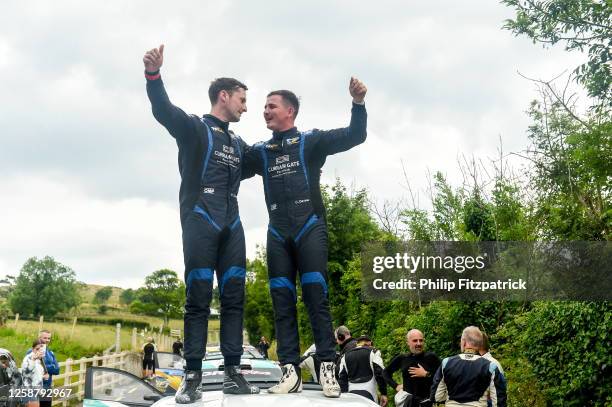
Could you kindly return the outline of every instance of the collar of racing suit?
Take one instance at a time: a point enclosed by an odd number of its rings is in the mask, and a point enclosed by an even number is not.
[[[225,122],[213,115],[209,114],[205,114],[203,117],[212,121],[220,127],[225,131],[227,132],[229,127],[229,122]]]
[[[278,132],[277,131],[273,132],[273,138],[276,140],[281,140],[287,137],[291,137],[297,135],[298,132],[296,127],[293,127],[289,129],[284,131]]]

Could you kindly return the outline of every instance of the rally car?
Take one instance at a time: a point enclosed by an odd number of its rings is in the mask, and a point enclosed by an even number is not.
[[[173,394],[178,388],[184,374],[184,359],[179,355],[166,352],[156,352],[155,357],[155,364],[156,368],[154,377],[148,380],[152,385],[166,394]],[[264,358],[257,349],[249,345],[243,346],[243,354],[241,357],[241,369],[248,371],[251,376],[256,372],[271,377],[277,381],[280,379],[281,371],[277,362],[271,361]],[[223,372],[223,355],[218,347],[208,347],[202,365],[203,377],[213,376]]]
[[[195,407],[233,407],[258,406],[273,407],[277,406],[288,407],[299,407],[303,406],[326,407],[342,405],[348,407],[373,407],[378,405],[363,397],[353,394],[342,394],[339,399],[324,398],[320,385],[313,383],[305,383],[303,393],[282,395],[270,394],[264,391],[278,382],[282,374],[280,368],[276,362],[257,357],[249,359],[243,357],[241,361],[241,371],[249,382],[260,387],[262,392],[256,395],[226,395],[222,394],[223,382],[223,359],[211,355],[203,361],[202,400],[191,405]],[[89,367],[86,374],[84,407],[183,407],[183,405],[175,405],[174,396],[175,389],[170,385],[170,380],[158,375],[152,384],[125,371],[102,367]],[[168,376],[178,378],[182,377],[182,358],[177,355],[158,353],[158,360],[160,364],[158,369]]]

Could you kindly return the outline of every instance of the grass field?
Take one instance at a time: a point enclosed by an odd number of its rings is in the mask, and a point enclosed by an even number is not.
[[[53,340],[49,348],[54,349],[59,360],[62,361],[69,357],[91,356],[100,353],[115,343],[116,327],[109,325],[77,324],[72,334],[72,324],[67,322],[43,322],[43,329],[47,329],[53,333]],[[38,321],[28,321],[20,320],[14,330],[16,335],[0,336],[0,347],[10,349],[16,358],[22,357],[31,346],[32,342],[37,336],[40,326]],[[131,349],[132,328],[121,328],[121,349]],[[209,320],[210,341],[214,341],[216,337],[214,331],[219,331],[219,320]],[[145,337],[138,335],[138,341],[139,347]],[[9,328],[14,328],[14,321],[11,321],[7,324]],[[141,316],[129,314],[131,319],[136,319]],[[176,320],[177,326],[179,322],[182,330],[182,321]],[[54,343],[58,345],[54,348]]]

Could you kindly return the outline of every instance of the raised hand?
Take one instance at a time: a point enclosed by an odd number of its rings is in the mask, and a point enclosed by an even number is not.
[[[353,99],[353,103],[363,103],[364,98],[367,92],[367,88],[361,81],[354,77],[351,77],[349,87],[349,91]]]
[[[146,52],[143,58],[144,65],[147,72],[155,72],[160,69],[163,64],[163,56],[164,46],[162,43],[158,48],[154,48]]]

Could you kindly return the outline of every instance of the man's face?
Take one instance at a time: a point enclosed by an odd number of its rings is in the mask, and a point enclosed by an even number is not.
[[[224,91],[220,92],[225,95],[219,95],[224,98],[225,102],[225,106],[227,117],[229,122],[238,122],[242,114],[247,111],[246,100],[246,92],[243,88],[239,88],[232,91],[231,96],[228,92]]]
[[[281,95],[273,95],[268,97],[264,109],[264,118],[266,122],[267,128],[273,131],[283,131],[293,127],[294,120],[293,115],[293,109],[290,105],[285,103]]]
[[[418,332],[410,332],[407,337],[407,343],[409,347],[411,353],[415,354],[419,354],[423,352],[424,346],[424,338],[422,333]]]
[[[51,334],[46,332],[44,332],[40,334],[39,339],[46,345],[50,343],[51,339]]]

